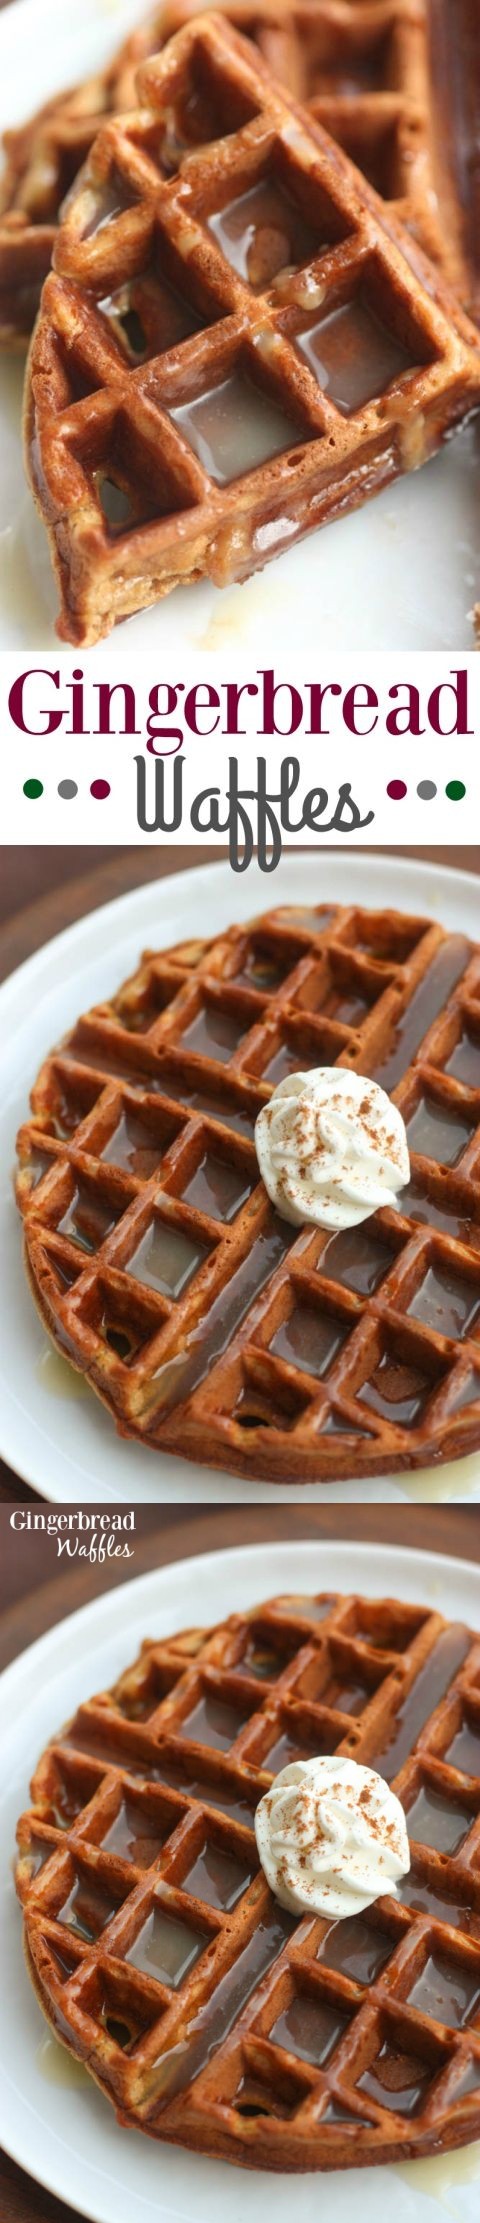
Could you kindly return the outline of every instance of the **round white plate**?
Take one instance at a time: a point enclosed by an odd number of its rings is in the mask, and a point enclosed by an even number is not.
[[[159,947],[198,932],[199,908],[214,932],[273,903],[335,901],[387,905],[441,919],[447,927],[478,937],[478,886],[473,876],[416,863],[400,856],[329,852],[320,857],[304,851],[285,856],[273,882],[255,866],[234,881],[229,864],[195,868],[140,889],[94,913],[43,947],[0,988],[0,1043],[2,1055],[2,1099],[0,1103],[0,1321],[0,1453],[24,1479],[51,1501],[191,1501],[193,1495],[209,1501],[272,1499],[272,1486],[230,1478],[120,1439],[108,1413],[84,1382],[52,1349],[30,1297],[22,1265],[20,1225],[12,1194],[15,1134],[28,1109],[28,1092],[43,1058],[83,1010],[110,993],[135,966],[144,945]],[[384,1500],[463,1497],[480,1500],[480,1453],[428,1475],[379,1478],[375,1483],[349,1483],[305,1488],[278,1486],[281,1499],[353,1502],[366,1497]]]
[[[427,468],[399,482],[362,510],[307,538],[247,585],[220,592],[209,584],[177,591],[163,602],[116,629],[115,645],[172,656],[188,649],[243,648],[261,664],[267,630],[272,662],[290,633],[293,607],[298,658],[311,649],[313,623],[316,643],[330,647],[462,650],[473,646],[471,615],[480,577],[480,506],[478,498],[478,435],[474,425],[460,432]],[[77,11],[54,0],[19,0],[0,15],[1,128],[21,122],[49,95],[104,64],[141,11],[147,12],[147,0],[84,0]],[[55,644],[56,595],[46,538],[25,483],[20,440],[20,420],[23,368],[20,359],[0,363],[0,647],[49,651]]]
[[[392,2223],[441,2223],[445,2212],[461,2223],[476,2223],[480,2177],[480,2145],[444,2160],[330,2175],[328,2179],[275,2177],[271,2189],[262,2173],[244,2174],[226,2165],[153,2144],[140,2133],[121,2131],[107,2103],[78,2065],[73,2067],[48,2035],[24,1967],[20,1943],[21,1921],[9,1865],[18,1815],[27,1802],[29,1777],[44,1744],[87,1694],[110,1684],[133,1657],[144,1635],[161,1636],[197,1622],[199,1594],[205,1624],[283,1590],[352,1589],[373,1597],[392,1593],[408,1603],[425,1603],[480,1628],[480,1568],[438,1556],[366,1545],[322,1543],[318,1536],[310,1541],[212,1553],[146,1575],[98,1600],[59,1625],[18,1658],[1,1679],[2,1754],[0,1803],[3,1885],[0,1903],[0,1948],[4,1975],[0,1992],[0,2137],[11,2156],[58,2196],[99,2223],[238,2223],[247,2204],[251,2223],[264,2223],[266,2201],[272,2196],[277,2223],[290,2223],[293,2202],[298,2223],[314,2223],[322,2205],[331,2223],[383,2223],[386,2211]]]

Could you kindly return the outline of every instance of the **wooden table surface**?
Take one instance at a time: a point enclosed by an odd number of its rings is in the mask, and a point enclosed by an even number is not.
[[[134,1561],[104,1570],[81,1564],[67,1567],[55,1558],[55,1547],[42,1535],[28,1533],[12,1536],[7,1508],[0,1508],[0,1561],[6,1606],[0,1626],[0,1663],[3,1667],[28,1644],[68,1614],[121,1581],[190,1554],[282,1539],[327,1541],[343,1538],[346,1520],[341,1507],[247,1506],[225,1508],[205,1507],[199,1510],[139,1508]],[[411,1548],[432,1550],[480,1561],[480,1525],[474,1508],[438,1506],[434,1509],[410,1506],[408,1510],[408,1541]],[[0,2155],[0,2210],[3,2223],[70,2223],[72,2209],[49,2195],[4,2155]],[[348,1538],[400,1548],[406,1541],[406,1516],[402,1507],[348,1508]],[[447,1596],[441,1601],[447,1615],[449,1609]]]
[[[174,846],[132,849],[79,849],[7,847],[3,849],[0,894],[0,981],[54,935],[101,904],[147,882],[188,868],[193,864],[208,875],[208,865],[225,855],[224,850],[181,848]],[[431,861],[480,874],[480,848],[460,848],[452,849],[434,848],[425,852]],[[35,1502],[35,1492],[0,1460],[0,1502]],[[274,900],[271,881],[265,881],[265,907]],[[425,853],[415,847],[402,852],[423,861]],[[232,881],[232,917],[235,913],[235,886]]]
[[[117,847],[21,847],[13,845],[3,848],[0,893],[0,980],[53,935],[100,904],[150,880],[189,868],[194,864],[205,867],[227,855],[225,849],[181,847],[173,843],[167,847],[153,846],[130,849]],[[407,847],[400,853],[480,875],[480,847]],[[273,882],[266,877],[265,906],[274,901]],[[235,913],[235,885],[232,879],[232,917]],[[320,865],[321,852],[316,850]]]
[[[272,1505],[135,1507],[134,1557],[127,1561],[110,1561],[103,1566],[58,1558],[55,1539],[43,1532],[11,1530],[12,1507],[0,1506],[0,1670],[55,1623],[101,1594],[159,1565],[200,1552],[274,1540],[339,1539],[346,1533],[345,1509],[335,1505]],[[372,1505],[348,1507],[348,1538],[389,1544],[393,1549],[405,1545],[480,1561],[480,1522],[476,1507],[466,1505],[450,1506],[386,1506]],[[89,1514],[103,1509],[88,1506]]]

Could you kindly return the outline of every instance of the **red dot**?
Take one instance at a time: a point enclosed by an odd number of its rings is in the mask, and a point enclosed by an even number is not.
[[[391,780],[387,786],[387,793],[391,800],[403,800],[407,793],[407,788],[406,783],[401,780]]]
[[[91,783],[90,793],[96,799],[104,800],[110,793],[110,785],[106,780],[98,778]]]

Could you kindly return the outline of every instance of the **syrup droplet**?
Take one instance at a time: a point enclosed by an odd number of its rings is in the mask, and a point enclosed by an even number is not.
[[[58,2086],[84,2089],[89,2081],[87,2070],[79,2060],[52,2035],[47,2034],[42,2040],[35,2057],[38,2070],[43,2079]]]
[[[57,1399],[81,1400],[90,1396],[88,1381],[55,1350],[47,1347],[41,1354],[36,1364],[35,1374],[42,1387],[48,1391],[49,1395]]]

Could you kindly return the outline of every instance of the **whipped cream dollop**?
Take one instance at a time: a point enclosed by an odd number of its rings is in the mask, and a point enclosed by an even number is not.
[[[256,1810],[255,1827],[259,1857],[270,1888],[288,1911],[331,1916],[335,1921],[360,1912],[382,1895],[396,1895],[396,1884],[410,1869],[410,1850],[404,1811],[395,1793],[379,1774],[347,1757],[321,1756],[292,1764],[281,1771]]]
[[[256,1118],[255,1139],[259,1167],[269,1197],[281,1215],[296,1224],[311,1222],[326,1229],[341,1230],[360,1224],[381,1207],[396,1206],[399,1192],[409,1182],[410,1166],[405,1126],[401,1113],[377,1082],[336,1066],[292,1074],[279,1084]]]

